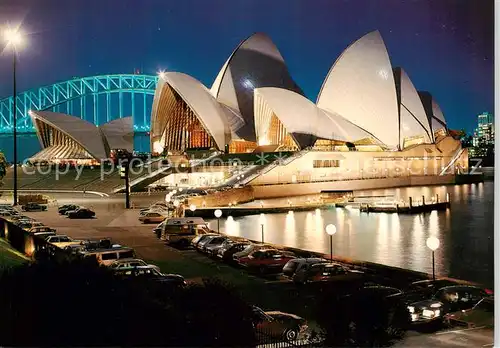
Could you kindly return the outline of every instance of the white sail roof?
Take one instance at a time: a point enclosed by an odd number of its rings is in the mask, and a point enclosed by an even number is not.
[[[133,150],[133,140],[134,136],[133,125],[133,120],[132,116],[128,116],[130,117],[125,117],[116,119],[108,122],[100,126],[99,127],[103,133],[106,139],[110,149],[125,149],[131,153]]]
[[[194,78],[186,74],[175,72],[167,72],[163,74],[164,82],[174,89],[189,106],[205,129],[213,138],[219,148],[223,149],[225,144],[229,143],[231,136],[231,132],[226,117],[226,112],[211,94],[209,90],[200,82]],[[158,118],[162,111],[157,109],[157,113],[153,115],[153,118]],[[157,119],[155,123],[161,123]]]
[[[255,121],[257,137],[265,137],[270,125],[272,114],[276,115],[290,134],[307,134],[312,135],[318,138],[352,142],[366,138],[373,138],[373,136],[336,113],[320,109],[312,102],[303,96],[292,91],[284,89],[271,87],[263,87],[255,90]],[[305,144],[299,144],[303,147]]]
[[[37,120],[46,124],[60,131],[73,140],[86,150],[90,155],[97,159],[104,159],[108,157],[104,144],[104,139],[101,132],[97,126],[81,118],[65,114],[47,111],[30,111],[30,117],[32,118],[33,124],[37,127]],[[37,132],[40,138],[46,135],[40,134],[40,130],[37,128]]]
[[[391,65],[386,47],[378,31],[374,31],[364,36],[349,46],[336,61],[327,75],[317,99],[318,107],[343,116],[349,121],[372,134],[388,146],[396,148],[399,144],[399,135],[398,108],[394,78]]]
[[[275,45],[269,37],[262,33],[256,33],[245,40],[235,49],[218,74],[210,91],[219,102],[227,106],[236,113],[241,115],[245,123],[237,131],[238,136],[246,140],[255,141],[254,112],[254,89],[261,87],[279,87],[292,90],[303,94],[299,87],[294,82],[289,73],[282,56]]]
[[[400,142],[402,148],[405,137],[424,136],[426,142],[430,143],[432,142],[431,127],[423,105],[418,93],[406,72],[400,68],[396,68],[395,71],[399,80],[400,106],[400,129],[401,133]]]

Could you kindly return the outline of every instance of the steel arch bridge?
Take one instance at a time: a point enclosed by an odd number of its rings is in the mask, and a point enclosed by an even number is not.
[[[113,75],[106,75],[77,78],[17,94],[17,128],[19,132],[34,132],[29,114],[29,110],[47,110],[65,113],[79,117],[98,125],[119,117],[134,116],[134,129],[139,130],[149,130],[148,118],[158,79],[157,75],[115,74]],[[11,132],[13,116],[13,96],[0,100],[0,132]]]

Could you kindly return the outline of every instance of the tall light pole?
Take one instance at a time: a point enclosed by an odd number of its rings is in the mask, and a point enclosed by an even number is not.
[[[264,230],[265,218],[265,214],[261,213],[259,217],[259,222],[261,226],[261,239],[263,245],[264,243]]]
[[[222,211],[219,209],[218,209],[214,211],[214,214],[217,219],[217,231],[219,235],[220,233],[220,218],[222,215]]]
[[[4,33],[5,39],[8,45],[12,46],[13,62],[13,152],[14,174],[13,199],[13,205],[17,205],[17,139],[17,95],[16,76],[17,54],[17,48],[22,42],[22,37],[21,33],[17,30],[11,29],[7,29]]]
[[[434,251],[438,249],[440,244],[439,240],[435,237],[429,237],[426,242],[427,247],[432,251],[432,270],[433,280],[435,280],[435,262]]]
[[[333,236],[336,232],[336,228],[335,225],[331,224],[328,224],[326,227],[326,232],[330,237],[330,260],[333,264]]]

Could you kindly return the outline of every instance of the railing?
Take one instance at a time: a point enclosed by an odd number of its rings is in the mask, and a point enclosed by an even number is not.
[[[290,340],[286,339],[286,333],[276,333],[266,329],[257,329],[256,332],[257,347],[260,348],[305,348],[314,347],[315,345],[303,338],[299,337],[296,339]]]

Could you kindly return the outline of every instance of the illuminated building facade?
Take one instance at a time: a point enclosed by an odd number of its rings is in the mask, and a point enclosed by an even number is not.
[[[121,149],[133,152],[133,132],[132,117],[127,117],[114,120],[99,127],[78,117],[47,111],[31,111],[30,115],[42,148],[43,149],[28,160],[32,163],[46,162],[51,163],[99,164],[101,160],[109,158],[112,149]]]

